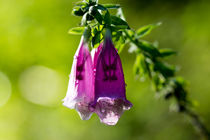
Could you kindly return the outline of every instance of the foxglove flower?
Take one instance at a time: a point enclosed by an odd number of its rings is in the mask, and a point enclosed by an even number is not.
[[[90,112],[88,108],[90,101],[91,103],[94,99],[94,81],[93,68],[91,56],[88,49],[88,44],[84,41],[84,37],[82,37],[81,42],[75,54],[71,71],[70,76],[68,89],[67,94],[63,101],[64,101],[63,105],[71,109],[76,109],[80,116],[82,120],[88,120],[91,116],[92,112]]]
[[[110,125],[115,125],[118,121],[120,117],[125,110],[129,110],[132,106],[132,104],[126,99],[125,90],[125,84],[123,71],[121,61],[119,56],[112,42],[111,37],[111,32],[107,29],[105,40],[103,46],[99,55],[97,59],[96,71],[95,80],[95,96],[94,101],[91,105],[91,109],[98,115],[102,123],[104,123]]]

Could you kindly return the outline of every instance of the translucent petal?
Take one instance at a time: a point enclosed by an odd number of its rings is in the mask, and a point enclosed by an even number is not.
[[[128,101],[123,99],[117,98],[119,99],[114,99],[106,97],[102,97],[100,98],[99,98],[95,106],[95,111],[96,113],[99,117],[102,123],[104,123],[108,125],[115,125],[118,121],[120,117],[123,113],[126,110],[130,109],[132,106],[132,104]]]
[[[124,110],[129,110],[132,105],[128,100],[127,102],[125,91],[125,83],[123,71],[121,61],[117,51],[114,46],[111,39],[111,35],[110,31],[107,31],[105,41],[102,48],[97,60],[95,79],[95,98],[91,108],[99,117],[102,123],[104,123],[108,125],[115,125],[118,121]]]
[[[85,120],[89,119],[92,113],[89,111],[88,107],[89,103],[93,101],[94,99],[94,78],[92,60],[90,53],[88,49],[88,44],[83,42],[83,38],[82,36],[81,42],[75,54],[74,58],[71,72],[70,76],[68,89],[67,94],[63,101],[64,101],[63,105],[71,109],[76,109],[83,120]]]

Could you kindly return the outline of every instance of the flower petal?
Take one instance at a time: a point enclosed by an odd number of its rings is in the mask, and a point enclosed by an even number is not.
[[[102,97],[100,98],[99,98],[95,106],[95,111],[96,113],[99,117],[102,123],[104,123],[108,125],[115,125],[118,121],[120,117],[123,113],[125,110],[129,110],[132,106],[132,105],[129,101],[119,98],[115,99],[106,97]]]
[[[83,37],[82,36],[81,42],[75,54],[71,72],[70,76],[68,89],[67,94],[63,101],[64,101],[63,105],[71,109],[76,109],[80,115],[81,119],[85,120],[89,119],[92,113],[92,112],[89,111],[88,107],[89,103],[93,101],[94,99],[94,78],[92,62],[91,56],[88,49],[88,44],[83,41]]]
[[[110,31],[107,31],[105,41],[103,45],[103,47],[98,57],[96,68],[95,81],[95,98],[90,108],[93,111],[98,115],[102,123],[104,123],[110,125],[115,125],[124,111],[129,109],[133,106],[132,105],[129,101],[127,101],[125,92],[125,83],[123,71],[121,61],[117,51],[114,46],[111,39],[111,35]]]

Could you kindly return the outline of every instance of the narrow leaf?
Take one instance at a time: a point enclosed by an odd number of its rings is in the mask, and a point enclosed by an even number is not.
[[[93,38],[92,39],[92,45],[91,43],[92,47],[96,48],[100,43],[100,40],[101,36],[100,32],[97,32]]]
[[[82,2],[78,2],[74,5],[79,6],[86,6],[88,3],[84,1],[80,1]]]
[[[160,49],[159,51],[161,55],[161,57],[165,57],[177,54],[177,52],[170,49]]]
[[[159,71],[164,77],[170,77],[174,76],[175,72],[176,71],[174,66],[164,63],[160,62],[156,62],[154,68],[155,71]]]
[[[138,76],[142,77],[145,76],[146,72],[147,74],[147,70],[145,62],[145,57],[141,54],[139,54],[136,56],[136,60],[133,68],[134,72],[135,75]]]
[[[153,24],[147,25],[142,27],[136,31],[137,35],[137,38],[141,38],[149,34],[152,30],[161,25],[161,23],[156,23],[158,24]]]
[[[120,5],[118,4],[103,4],[104,7],[111,9],[115,9],[120,8]]]
[[[126,43],[125,44],[125,39],[121,32],[117,32],[117,33],[113,39],[114,41],[115,47],[117,48],[118,52],[118,53],[122,53],[121,52],[123,49]]]
[[[107,8],[100,4],[99,4],[95,7],[100,10],[105,11],[107,10]]]
[[[77,35],[82,35],[85,29],[85,27],[76,27],[71,29],[67,32],[70,34]]]
[[[73,11],[72,9],[72,14],[76,16],[83,16],[85,12],[79,7],[74,7]]]
[[[106,22],[109,26],[111,23],[111,19],[109,11],[107,11],[104,17],[105,24]]]
[[[103,18],[99,11],[97,9],[96,12],[94,16],[99,23],[102,24]]]
[[[152,57],[156,57],[160,56],[160,52],[159,51],[156,47],[156,46],[151,43],[150,43],[146,41],[140,41],[138,47],[145,52],[148,53],[149,56]]]
[[[118,26],[120,28],[125,29],[129,29],[129,27],[126,21],[116,16],[111,15],[111,20],[113,25]]]
[[[90,15],[91,15],[101,24],[102,24],[103,18],[102,16],[95,6],[91,6],[89,10]]]

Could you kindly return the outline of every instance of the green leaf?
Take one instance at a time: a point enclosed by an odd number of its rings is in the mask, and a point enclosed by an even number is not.
[[[114,25],[113,27],[117,30],[124,29],[128,29],[128,26],[126,25]]]
[[[160,56],[160,52],[159,51],[154,44],[150,43],[146,41],[139,41],[138,47],[145,52],[152,58],[152,57],[156,57]]]
[[[87,13],[86,20],[88,21],[92,21],[94,18],[92,15],[88,14]]]
[[[99,23],[102,24],[103,20],[103,18],[99,11],[97,9],[96,12],[94,16]]]
[[[78,2],[74,5],[79,6],[87,6],[89,4],[87,2],[83,1],[79,2]]]
[[[122,32],[117,32],[116,36],[115,34],[113,38],[113,39],[115,46],[118,51],[118,53],[122,53],[121,52],[123,49],[125,45],[125,40],[123,34],[122,36]]]
[[[78,35],[82,35],[85,29],[85,27],[74,27],[76,28],[71,28],[68,32],[69,34]]]
[[[86,0],[88,3],[93,4],[98,3],[98,0]]]
[[[120,37],[122,36],[122,32],[120,31],[116,32],[112,32],[112,37],[114,41],[119,41]]]
[[[130,28],[127,23],[127,22],[120,18],[116,16],[111,15],[111,18],[112,24],[119,28],[124,29],[130,29]]]
[[[95,36],[97,33],[98,32],[97,27],[92,28],[92,32],[91,30],[92,36]]]
[[[78,16],[82,16],[86,13],[79,7],[74,7],[73,11],[72,12],[73,15]]]
[[[136,58],[133,68],[133,70],[134,74],[138,76],[140,73],[140,66],[141,56],[139,55],[137,55]]]
[[[97,10],[95,6],[91,6],[89,10],[90,15],[91,15],[101,24],[102,24],[103,18],[99,11]]]
[[[99,4],[95,7],[100,10],[105,11],[107,10],[107,8],[100,4]]]
[[[147,72],[147,68],[145,62],[145,58],[142,54],[138,54],[136,57],[136,60],[134,64],[133,70],[135,75],[138,76],[144,77],[145,76]]]
[[[121,53],[125,46],[125,44],[120,44],[115,46],[118,51],[119,55]]]
[[[157,92],[159,92],[162,86],[160,77],[158,73],[154,73],[152,81],[153,81],[153,84],[155,88],[156,93]]]
[[[186,103],[190,103],[187,101],[187,92],[185,88],[186,81],[181,77],[175,77],[177,78],[173,79],[174,83],[174,93],[175,97],[179,100],[179,106],[182,106],[186,104]]]
[[[127,32],[130,37],[134,37],[135,33],[133,30],[128,30]]]
[[[120,8],[120,5],[118,4],[103,4],[103,6],[109,9],[115,9]]]
[[[92,42],[91,43],[92,47],[96,48],[100,43],[101,37],[101,33],[99,32],[98,31],[92,39]]]
[[[109,11],[107,11],[104,17],[104,22],[108,25],[112,24],[111,23],[111,19]]]
[[[98,0],[91,0],[93,1],[91,2],[98,3]]]
[[[175,82],[182,86],[182,87],[186,87],[188,84],[188,82],[182,77],[178,76],[175,78]]]
[[[145,25],[147,26],[142,27],[136,31],[137,37],[137,38],[141,38],[149,34],[152,30],[161,25],[160,21],[159,23],[155,24]]]
[[[157,71],[159,71],[163,76],[167,78],[170,77],[174,76],[175,74],[175,67],[171,65],[165,64],[167,63],[160,62],[156,62],[154,66],[154,70]]]
[[[161,57],[165,57],[177,54],[177,52],[170,49],[160,49],[159,51],[161,55]]]

